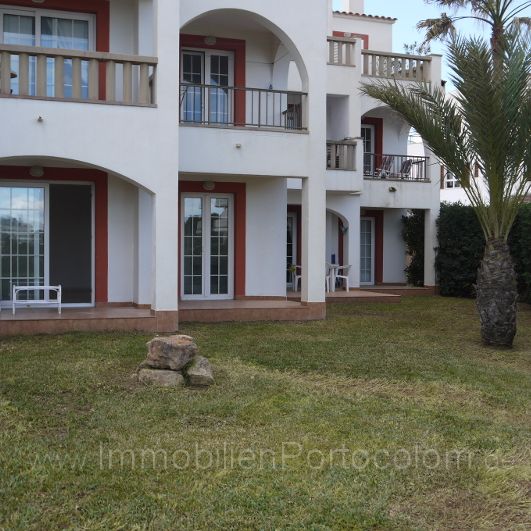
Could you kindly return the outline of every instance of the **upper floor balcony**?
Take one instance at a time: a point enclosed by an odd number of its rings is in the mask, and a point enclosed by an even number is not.
[[[156,103],[154,91],[158,58],[103,52],[6,44],[0,44],[0,93],[1,97],[44,99],[52,101],[62,101],[147,106],[152,106]]]
[[[180,173],[188,174],[228,175],[232,178],[236,175],[299,177],[307,174],[309,117],[308,77],[304,60],[304,50],[300,50],[294,45],[295,36],[287,28],[292,22],[276,18],[278,13],[265,3],[256,8],[259,12],[243,9],[209,9],[197,3],[184,4],[180,41],[180,66],[179,111]],[[198,148],[209,156],[197,156]]]
[[[132,0],[126,3],[120,0],[80,0],[74,4],[67,0],[55,0],[51,2],[32,2],[25,0],[1,0],[0,5],[0,96],[7,98],[149,106],[156,105],[155,92],[158,60],[153,56],[155,31],[153,15],[153,3],[149,1]]]
[[[365,49],[361,48],[361,40],[351,37],[329,36],[327,40],[328,44],[328,65],[334,66],[358,68],[364,82],[369,82],[373,79],[386,79],[407,82],[420,82],[431,83],[440,79],[440,56],[424,56],[394,53]]]

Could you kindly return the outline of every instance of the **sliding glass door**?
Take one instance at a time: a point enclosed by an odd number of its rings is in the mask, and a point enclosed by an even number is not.
[[[181,260],[181,298],[186,299],[228,299],[233,298],[233,266],[234,262],[233,253],[233,199],[232,195],[214,194],[187,194],[182,197]]]
[[[94,219],[92,199],[94,187],[90,184],[51,183],[47,184],[19,184],[5,182],[0,184],[0,302],[7,307],[12,299],[12,286],[36,286],[59,285],[63,286],[63,303],[89,307],[94,301],[94,268],[93,229]],[[43,299],[43,291],[20,292],[20,297],[30,300]]]
[[[48,237],[46,231],[46,216],[47,186],[22,186],[0,185],[0,234],[1,238],[0,253],[0,301],[11,301],[13,285],[24,286],[44,285],[48,284],[47,252],[48,246]],[[35,291],[20,294],[29,299],[42,297],[42,292]]]

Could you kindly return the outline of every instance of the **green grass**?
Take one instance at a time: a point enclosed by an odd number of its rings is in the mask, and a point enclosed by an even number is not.
[[[508,351],[482,348],[473,301],[437,298],[404,299],[401,305],[332,305],[327,322],[297,324],[252,324],[184,325],[182,332],[193,335],[215,368],[216,385],[206,391],[159,389],[141,386],[130,377],[144,356],[147,336],[126,334],[73,334],[62,336],[3,339],[0,343],[0,528],[167,529],[185,528],[406,529],[528,528],[530,521],[531,469],[530,464],[531,308],[522,306],[515,349]],[[140,461],[142,449],[164,450],[169,460],[166,467],[160,452],[154,467],[148,453],[143,468]],[[109,467],[109,451],[135,451],[135,468],[126,453],[122,467],[116,452]],[[206,451],[221,457],[208,468]],[[301,455],[281,462],[283,444],[286,453]],[[186,467],[185,450],[192,458]],[[255,455],[255,461],[237,461]]]

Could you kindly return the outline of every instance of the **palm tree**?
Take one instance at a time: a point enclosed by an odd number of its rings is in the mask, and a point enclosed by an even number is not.
[[[386,104],[402,116],[422,137],[436,157],[460,182],[474,208],[484,233],[486,244],[484,256],[477,276],[477,305],[480,317],[482,338],[487,345],[512,346],[516,331],[517,301],[518,297],[516,275],[507,240],[519,209],[531,187],[531,89],[531,51],[529,35],[529,18],[514,18],[531,4],[520,0],[425,0],[430,3],[457,9],[468,8],[469,15],[452,17],[444,14],[439,18],[421,21],[418,27],[427,29],[426,42],[439,38],[447,39],[451,78],[457,90],[456,100],[448,99],[441,88],[422,84],[411,87],[401,86],[395,82],[383,82],[373,85],[365,84],[362,92]],[[454,23],[464,18],[475,18],[491,27],[490,43],[484,39],[459,37]],[[483,192],[477,180],[470,177],[474,166],[478,165],[487,193]]]

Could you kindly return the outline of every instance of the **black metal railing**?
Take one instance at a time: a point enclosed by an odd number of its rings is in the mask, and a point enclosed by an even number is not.
[[[302,130],[306,129],[304,122],[304,110],[306,103],[306,93],[288,91],[192,84],[182,83],[180,87],[180,122],[186,124],[193,124],[209,126],[233,126],[293,130]]]
[[[427,172],[428,158],[416,156],[364,153],[364,177],[375,179],[400,179],[410,181],[428,181],[429,179]]]

